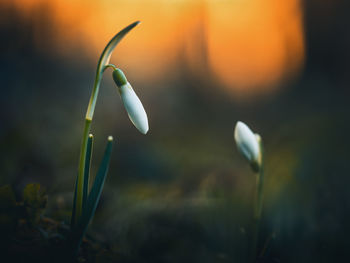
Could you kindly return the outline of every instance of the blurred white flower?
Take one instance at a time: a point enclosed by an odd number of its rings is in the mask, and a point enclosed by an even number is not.
[[[259,171],[259,170],[261,163],[261,151],[259,143],[260,143],[260,137],[258,134],[254,134],[246,124],[240,121],[238,121],[235,127],[234,136],[239,152],[248,160],[255,172]]]
[[[113,78],[118,87],[119,92],[125,108],[129,117],[129,118],[134,125],[141,133],[145,134],[149,131],[148,120],[147,115],[141,102],[123,73],[120,69],[113,70]]]

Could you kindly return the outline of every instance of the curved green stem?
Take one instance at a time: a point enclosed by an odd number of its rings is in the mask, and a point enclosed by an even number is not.
[[[113,64],[109,64],[105,66],[104,70],[108,68],[112,68],[113,70],[117,70],[117,67]]]
[[[99,90],[101,79],[102,81],[102,75],[105,68],[109,63],[110,58],[113,51],[117,44],[123,39],[125,35],[137,25],[141,22],[138,21],[133,23],[126,27],[114,36],[107,45],[103,51],[99,60],[97,68],[94,86],[94,88],[91,95],[88,107],[86,114],[86,119],[92,120]]]

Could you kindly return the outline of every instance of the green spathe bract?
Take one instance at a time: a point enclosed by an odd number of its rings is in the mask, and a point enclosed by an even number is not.
[[[94,182],[89,194],[90,165],[92,153],[93,137],[90,133],[91,124],[93,117],[100,86],[103,74],[106,68],[111,67],[115,69],[114,65],[108,64],[113,51],[116,46],[124,37],[129,31],[140,23],[137,21],[124,28],[112,38],[103,51],[99,60],[97,67],[94,84],[86,114],[79,160],[78,173],[76,180],[71,225],[71,232],[70,247],[76,255],[83,236],[94,214],[101,195],[107,173],[111,155],[113,138],[109,136],[104,156]],[[119,76],[118,81],[123,82],[122,76]]]

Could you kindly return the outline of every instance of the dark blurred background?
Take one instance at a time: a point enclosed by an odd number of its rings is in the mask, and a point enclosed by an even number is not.
[[[249,228],[252,212],[254,177],[247,163],[237,152],[233,137],[235,121],[242,120],[263,137],[266,153],[266,173],[265,198],[260,246],[267,262],[344,262],[348,259],[350,210],[349,137],[350,34],[349,1],[343,0],[276,1],[272,0],[198,1],[140,1],[112,0],[88,1],[0,0],[0,77],[1,81],[0,112],[0,185],[9,184],[19,193],[26,184],[36,182],[46,187],[49,197],[47,216],[68,222],[71,206],[85,112],[92,87],[98,58],[105,45],[114,34],[128,24],[140,19],[142,23],[129,34],[115,50],[111,62],[123,69],[143,103],[149,117],[150,132],[145,136],[139,133],[128,119],[109,71],[105,73],[92,127],[96,139],[93,157],[93,172],[97,169],[102,156],[107,136],[112,135],[115,139],[111,165],[102,198],[89,234],[135,262],[245,262],[249,243]]]

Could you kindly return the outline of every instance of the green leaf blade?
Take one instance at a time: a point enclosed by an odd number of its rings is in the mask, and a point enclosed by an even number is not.
[[[112,140],[111,136],[108,140],[103,158],[97,174],[92,188],[90,193],[88,197],[87,204],[86,212],[83,215],[83,221],[89,222],[92,218],[94,214],[98,204],[103,188],[105,180],[106,179],[109,166],[112,149],[113,138]]]
[[[93,136],[91,133],[88,138],[86,151],[85,160],[84,176],[83,185],[83,200],[82,204],[83,210],[83,212],[86,206],[89,188],[90,166],[91,168],[92,145],[93,147]],[[75,182],[75,188],[74,192],[73,205],[71,219],[71,230],[74,227],[78,219],[77,211],[76,206],[77,208],[77,197],[78,179],[78,175]]]
[[[97,206],[99,202],[100,198],[107,175],[111,156],[113,141],[112,137],[110,136],[107,143],[104,155],[97,174],[93,185],[90,194],[88,195],[87,204],[83,214],[77,226],[73,230],[71,240],[74,249],[78,249],[82,240],[82,239],[86,232],[87,228],[95,213]]]
[[[89,188],[90,173],[91,161],[93,144],[93,136],[91,133],[88,138],[87,149],[85,163],[84,176],[83,195],[83,212],[86,208],[88,198]]]

